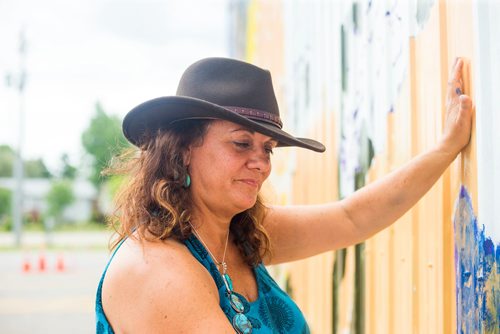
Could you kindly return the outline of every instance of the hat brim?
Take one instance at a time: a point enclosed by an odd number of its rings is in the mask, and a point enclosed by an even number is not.
[[[304,148],[319,152],[325,152],[325,146],[319,142],[312,139],[295,137],[273,125],[263,122],[254,121],[216,104],[195,98],[180,96],[168,96],[153,99],[145,102],[132,109],[125,117],[123,121],[123,132],[126,138],[133,144],[137,146],[141,146],[146,138],[144,134],[153,133],[160,129],[168,128],[173,122],[190,119],[220,119],[230,121],[247,127],[255,131],[270,137],[278,141],[278,146],[295,146]]]

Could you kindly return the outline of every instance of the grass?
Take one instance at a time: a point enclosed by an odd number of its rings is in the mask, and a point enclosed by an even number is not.
[[[93,237],[86,237],[82,240],[89,240],[71,244],[72,237],[68,237],[68,233],[70,234],[75,233],[75,240],[80,240],[77,234],[83,235],[89,233],[102,232],[111,235],[112,231],[106,226],[100,223],[94,222],[84,222],[75,224],[61,224],[54,227],[51,233],[53,244],[48,245],[43,224],[39,223],[27,223],[23,225],[22,233],[23,235],[23,246],[17,247],[11,243],[11,231],[0,229],[0,252],[42,248],[49,251],[102,251],[108,249],[108,243],[99,241],[99,236],[95,241]],[[62,236],[58,237],[58,234],[63,234],[67,237]]]
[[[64,224],[58,225],[54,228],[53,232],[84,232],[93,231],[91,232],[98,231],[107,231],[109,230],[108,226],[101,223],[91,221],[89,222],[80,223],[72,224]]]
[[[108,245],[99,245],[93,244],[95,245],[89,245],[83,246],[77,245],[73,246],[67,245],[58,245],[44,246],[42,250],[49,252],[64,252],[83,251],[100,252],[105,251],[109,251]],[[28,246],[18,247],[11,245],[0,245],[0,253],[5,252],[30,251],[36,251],[41,249],[40,245],[32,245]]]
[[[98,222],[92,221],[87,222],[65,223],[61,224],[57,224],[52,230],[54,232],[94,232],[105,231],[109,230],[108,226]],[[42,222],[24,222],[23,226],[22,228],[23,232],[45,232],[46,228]],[[0,232],[11,232],[11,226],[5,225],[0,225]]]

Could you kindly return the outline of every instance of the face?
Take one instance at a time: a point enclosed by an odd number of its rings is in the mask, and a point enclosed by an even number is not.
[[[191,147],[185,159],[191,176],[192,183],[190,188],[195,208],[201,210],[207,210],[218,215],[226,215],[231,217],[238,213],[250,208],[255,204],[261,186],[271,172],[271,154],[277,143],[272,138],[253,131],[240,125],[230,122],[221,120],[212,122],[209,126],[201,145]]]

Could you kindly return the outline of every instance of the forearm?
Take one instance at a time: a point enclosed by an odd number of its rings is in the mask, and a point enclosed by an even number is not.
[[[440,177],[456,156],[456,154],[445,150],[440,145],[414,158],[408,163],[375,182],[364,187],[345,199],[341,203],[342,207],[359,234],[360,239],[365,239],[390,225],[416,204],[421,197],[425,194]]]
[[[462,60],[457,59],[453,68],[447,90],[446,109],[446,116],[441,139],[436,147],[414,158],[408,163],[381,179],[364,187],[341,201],[317,205],[282,207],[278,206],[271,208],[264,221],[265,226],[273,245],[273,262],[277,263],[296,260],[331,250],[337,249],[361,242],[394,222],[413,206],[436,182],[462,149],[469,143],[472,120],[472,101],[469,96],[460,94],[463,90],[461,82]]]

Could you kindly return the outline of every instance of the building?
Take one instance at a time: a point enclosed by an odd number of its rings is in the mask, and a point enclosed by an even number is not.
[[[75,201],[64,210],[62,220],[73,223],[76,223],[89,221],[91,218],[93,207],[96,200],[97,191],[93,185],[88,180],[78,179],[71,182]],[[23,214],[42,215],[47,211],[47,205],[46,198],[51,188],[53,180],[42,178],[29,178],[23,180]],[[15,187],[15,179],[11,178],[0,178],[0,187],[14,191]]]

